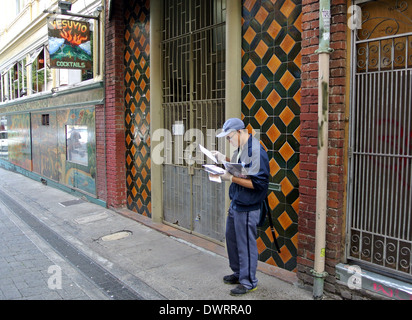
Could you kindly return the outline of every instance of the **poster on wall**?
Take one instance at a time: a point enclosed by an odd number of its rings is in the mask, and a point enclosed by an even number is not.
[[[87,126],[70,125],[66,125],[66,139],[67,161],[79,164],[84,166],[88,166],[88,152],[87,148],[88,140],[88,130]]]
[[[49,50],[50,56],[50,68],[77,69],[85,69],[87,70],[92,68],[92,55],[90,29],[90,25],[88,22],[65,19],[49,18],[47,23],[48,27]]]

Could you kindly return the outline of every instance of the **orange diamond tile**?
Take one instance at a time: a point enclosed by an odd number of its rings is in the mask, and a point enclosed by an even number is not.
[[[291,86],[295,80],[295,79],[291,73],[287,70],[280,80],[281,83],[286,90],[288,90]]]
[[[289,53],[295,44],[296,42],[288,35],[286,35],[284,39],[280,45],[280,46],[284,51],[287,55]]]
[[[293,135],[298,142],[300,143],[300,133],[301,129],[299,124],[299,127],[294,131]]]
[[[141,182],[140,176],[136,182],[136,184],[138,187],[140,189],[142,185],[142,180]]]
[[[125,59],[128,64],[130,58],[131,57],[129,52],[127,51],[125,55]]]
[[[134,49],[136,43],[135,43],[134,39],[131,39],[130,44],[129,42],[129,47],[132,49]]]
[[[128,135],[127,133],[126,141],[128,145],[129,145],[132,140],[129,133]],[[131,160],[130,158],[128,155],[127,160],[128,164],[130,165]],[[128,160],[130,159],[130,161]]]
[[[299,211],[299,198],[297,198],[292,204],[292,206],[294,210],[298,215]]]
[[[271,257],[264,262],[266,263],[277,267],[277,265],[274,259],[272,258],[274,257]]]
[[[272,177],[276,175],[280,168],[280,167],[276,161],[272,158],[269,163],[270,169],[270,173]]]
[[[292,111],[291,111],[289,107],[286,107],[282,112],[280,115],[280,117],[283,122],[286,126],[288,126],[292,120],[293,120],[295,116]]]
[[[134,75],[135,79],[139,79],[141,75],[138,68],[137,70],[136,68],[135,74]]]
[[[135,148],[134,144],[130,150],[133,156],[137,155],[136,154],[136,146]]]
[[[258,252],[260,254],[265,250],[267,249],[266,246],[260,236],[256,241]]]
[[[125,77],[126,82],[128,83],[130,80],[131,76],[127,70]]]
[[[280,10],[285,16],[287,18],[294,9],[296,5],[290,0],[286,0]]]
[[[262,59],[266,53],[268,49],[268,47],[264,41],[262,40],[261,40],[255,50],[257,55]]]
[[[130,124],[131,118],[129,114],[127,114],[126,119],[127,124]]]
[[[133,165],[131,172],[134,177],[137,173],[136,167],[134,166]]]
[[[257,113],[255,114],[255,118],[260,125],[264,125],[262,124],[267,120],[268,116],[267,114],[262,107],[261,107]]]
[[[302,12],[296,20],[294,24],[295,27],[301,32],[302,32]]]
[[[299,89],[293,98],[300,107],[301,105],[301,89]]]
[[[250,91],[246,96],[244,100],[245,105],[249,108],[247,109],[251,109],[251,108],[254,104],[256,101],[256,99]]]
[[[245,0],[243,6],[250,12],[255,4],[256,2],[256,0]]]
[[[278,220],[284,230],[287,230],[293,222],[289,216],[286,211],[279,216]]]
[[[268,131],[266,133],[267,137],[268,136],[272,143],[273,143],[280,137],[281,133],[278,129],[273,123],[272,125]]]
[[[147,172],[144,167],[141,172],[143,179],[146,179],[147,175]],[[144,149],[145,148],[141,149],[144,150]]]
[[[275,192],[271,192],[268,197],[269,208],[270,207],[273,211],[279,203],[279,200],[278,199],[274,193]]]
[[[280,95],[275,91],[277,90],[272,90],[272,91],[268,97],[267,100],[273,109],[274,108],[275,108],[281,100],[281,99]]]
[[[291,239],[292,242],[297,249],[298,247],[298,239],[299,233],[297,232]]]
[[[286,162],[287,161],[292,157],[292,155],[295,153],[293,149],[289,144],[287,141],[279,150],[280,153]]]
[[[273,20],[267,31],[272,38],[275,39],[281,29],[281,27],[277,21],[275,20]]]
[[[263,74],[261,74],[258,78],[255,83],[256,87],[258,88],[260,92],[264,92],[263,91],[266,87],[269,82]]]
[[[145,191],[147,190],[143,190],[142,195],[144,201],[146,201],[146,200],[148,196],[147,192]]]
[[[265,231],[265,233],[272,243],[274,241],[271,228],[269,226]],[[275,230],[275,237],[277,238],[279,235],[277,231],[276,230],[275,228],[274,232]]]
[[[130,102],[130,100],[131,98],[129,93],[127,93],[125,99],[128,105]]]
[[[140,87],[143,92],[146,86],[146,82],[143,80],[142,79],[140,86]]]
[[[285,263],[289,261],[292,257],[292,255],[286,246],[282,246],[281,249],[281,253],[279,255],[283,262]]]
[[[293,185],[292,185],[287,177],[286,177],[282,180],[281,184],[282,192],[286,197],[293,189]]]
[[[253,127],[252,127],[250,123],[246,126],[246,130],[247,129],[249,134],[252,134],[252,136],[255,136],[256,132]],[[241,120],[244,120],[244,116],[243,119]]]
[[[130,105],[130,109],[131,113],[135,113],[136,107],[134,102],[133,101]],[[132,132],[134,131],[133,129]]]
[[[273,74],[276,73],[276,72],[281,64],[281,62],[277,57],[276,55],[273,55],[271,59],[269,61],[267,65],[269,69],[270,69]]]
[[[256,69],[256,65],[254,64],[252,60],[249,60],[246,64],[244,68],[244,70],[249,77],[251,76]]]
[[[136,86],[134,82],[133,81],[130,85],[130,89],[132,93],[135,91]],[[128,101],[127,101],[128,103],[130,102]],[[130,100],[130,97],[129,98]]]
[[[299,179],[300,176],[299,171],[300,167],[300,163],[297,163],[297,164],[292,170],[296,177]]]
[[[255,16],[255,18],[260,24],[261,26],[265,21],[266,19],[269,14],[265,8],[263,7],[261,7]]]
[[[247,42],[249,44],[251,43],[256,35],[256,32],[254,31],[252,27],[249,27],[243,36],[243,37]]]

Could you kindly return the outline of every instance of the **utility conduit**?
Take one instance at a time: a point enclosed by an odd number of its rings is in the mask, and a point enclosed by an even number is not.
[[[314,277],[313,295],[314,299],[321,299],[323,296],[324,280],[328,274],[325,271],[326,241],[326,226],[327,204],[327,186],[328,152],[328,125],[329,103],[329,68],[330,54],[332,50],[330,47],[330,27],[331,21],[330,0],[320,0],[319,19],[319,48],[316,52],[319,56],[318,112],[318,145],[317,168],[316,207],[316,222],[315,245],[315,254],[314,269],[311,271]]]

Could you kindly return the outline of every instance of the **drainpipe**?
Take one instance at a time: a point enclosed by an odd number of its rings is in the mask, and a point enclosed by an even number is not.
[[[331,23],[330,0],[320,0],[319,19],[319,49],[315,51],[319,56],[319,77],[318,100],[318,145],[317,168],[316,205],[316,224],[314,269],[310,271],[314,275],[313,299],[322,299],[323,295],[324,281],[327,275],[325,271],[326,226],[327,204],[327,180],[328,158],[328,124],[329,102],[329,66],[330,54],[332,50],[330,47],[330,27]]]

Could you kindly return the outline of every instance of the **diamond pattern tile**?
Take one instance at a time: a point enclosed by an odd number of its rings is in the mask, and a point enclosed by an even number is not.
[[[148,134],[150,126],[150,111],[148,107],[150,104],[150,80],[149,55],[150,49],[149,38],[149,11],[145,1],[140,0],[127,0],[125,16],[125,24],[126,28],[124,37],[125,51],[124,61],[125,65],[125,117],[126,139],[126,160],[127,174],[126,178],[127,194],[127,204],[129,209],[145,216],[151,217],[151,204],[150,145],[150,138]]]
[[[249,131],[260,130],[262,142],[269,155],[271,176],[270,182],[279,187],[270,191],[268,197],[275,229],[282,252],[278,254],[272,242],[272,236],[267,223],[259,230],[258,244],[260,260],[296,272],[297,242],[298,234],[297,225],[298,221],[299,183],[300,113],[301,98],[300,94],[301,76],[301,29],[302,6],[299,0],[243,0],[242,17],[242,116]]]

